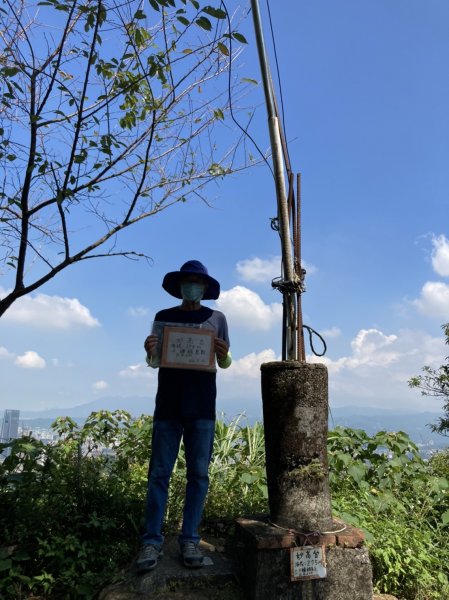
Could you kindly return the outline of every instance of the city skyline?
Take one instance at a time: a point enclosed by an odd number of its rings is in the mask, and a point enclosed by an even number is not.
[[[18,437],[19,420],[20,414],[20,410],[12,409],[5,409],[3,414],[1,430],[1,437],[0,442],[4,443],[9,441]]]

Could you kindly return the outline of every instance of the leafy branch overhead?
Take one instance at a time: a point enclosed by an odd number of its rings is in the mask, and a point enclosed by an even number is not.
[[[15,287],[0,303],[0,317],[16,299],[36,289],[71,264],[93,257],[114,255],[145,256],[134,250],[124,251],[116,248],[118,232],[187,198],[192,194],[201,195],[202,188],[210,181],[249,166],[242,144],[242,132],[229,126],[229,114],[238,115],[238,102],[249,80],[237,77],[235,61],[247,40],[234,26],[237,16],[229,17],[225,4],[201,6],[197,0],[151,0],[147,6],[135,0],[44,0],[36,5],[28,0],[0,0],[0,24],[3,47],[0,60],[0,167],[3,184],[0,190],[0,261],[16,271]]]
[[[435,397],[444,400],[443,409],[444,413],[443,417],[439,418],[436,424],[431,425],[432,430],[444,435],[449,435],[449,356],[445,358],[446,363],[437,368],[432,367],[427,365],[422,368],[423,374],[413,377],[409,381],[409,386],[413,388],[417,388],[421,390],[422,395]],[[449,323],[445,323],[442,327],[445,337],[445,343],[449,345]]]

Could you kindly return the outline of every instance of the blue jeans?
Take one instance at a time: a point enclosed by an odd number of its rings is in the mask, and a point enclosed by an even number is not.
[[[181,438],[183,439],[186,459],[187,478],[183,516],[182,530],[179,539],[180,543],[191,541],[198,543],[200,539],[198,531],[209,483],[208,469],[212,454],[215,426],[214,420],[198,419],[193,421],[166,420],[156,420],[153,425],[152,452],[149,468],[147,498],[145,516],[144,534],[142,540],[143,544],[152,544],[160,547],[164,540],[162,533],[162,527],[167,500],[169,483],[173,468],[178,454]]]

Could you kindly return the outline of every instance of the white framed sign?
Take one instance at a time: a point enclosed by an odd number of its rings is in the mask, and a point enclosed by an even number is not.
[[[321,545],[317,546],[304,546],[292,548],[290,553],[291,561],[291,581],[296,581],[326,578],[327,574],[326,564],[325,549],[325,545]]]
[[[189,327],[165,326],[164,329],[160,366],[167,368],[178,368],[208,370],[215,370],[215,358],[214,345],[215,333],[213,330]]]

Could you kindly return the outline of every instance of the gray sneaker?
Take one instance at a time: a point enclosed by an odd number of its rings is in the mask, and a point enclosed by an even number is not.
[[[199,548],[198,544],[191,541],[181,543],[180,549],[184,565],[189,568],[199,568],[203,566],[204,562],[204,557]]]
[[[150,571],[156,567],[158,560],[163,554],[162,547],[153,545],[143,545],[140,550],[137,558],[135,563],[137,571],[140,572]]]

